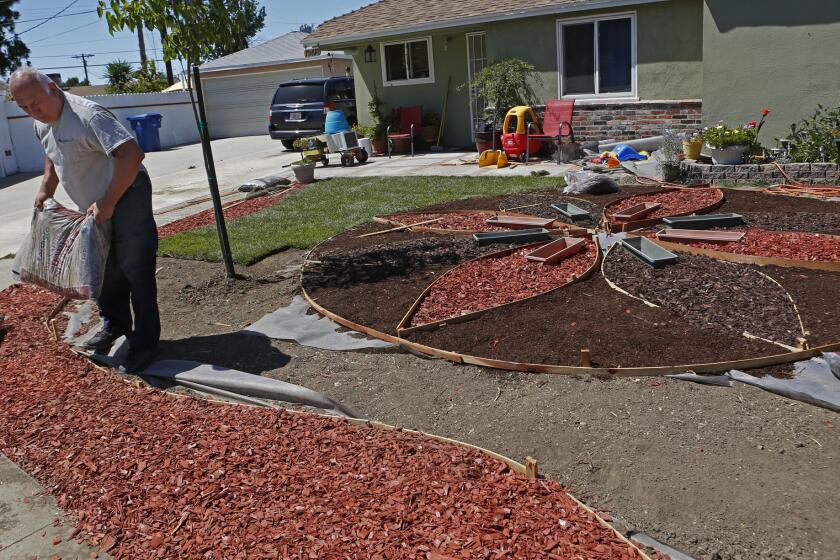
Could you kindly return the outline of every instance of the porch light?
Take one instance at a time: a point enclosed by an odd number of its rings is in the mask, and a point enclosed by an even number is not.
[[[376,61],[376,52],[374,48],[370,45],[368,45],[364,52],[365,56],[365,63],[371,63]]]

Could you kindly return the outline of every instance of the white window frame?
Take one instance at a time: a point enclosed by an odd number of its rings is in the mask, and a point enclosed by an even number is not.
[[[596,100],[604,99],[609,100],[638,101],[637,44],[637,24],[636,11],[624,13],[593,17],[558,19],[556,28],[558,72],[558,99]],[[631,92],[597,93],[600,86],[599,81],[599,63],[598,22],[618,19],[630,19],[631,37]],[[563,61],[563,25],[590,23],[595,24],[594,43],[594,52],[595,72],[594,76],[596,93],[592,94],[575,94],[563,95],[563,80],[564,74]]]
[[[435,82],[432,40],[430,36],[424,37],[417,37],[397,41],[385,42],[380,43],[380,54],[382,77],[383,85],[387,87],[421,84],[430,84]],[[406,68],[409,69],[408,56],[408,49],[404,47],[409,43],[418,42],[425,41],[427,49],[429,62],[429,78],[421,78],[389,81],[387,78],[387,62],[385,54],[385,47],[391,45],[403,45],[406,59]]]

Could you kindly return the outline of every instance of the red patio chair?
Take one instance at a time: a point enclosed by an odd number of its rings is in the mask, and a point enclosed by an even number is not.
[[[390,124],[386,131],[388,142],[388,157],[391,158],[391,140],[404,139],[409,139],[411,144],[411,155],[414,156],[414,144],[415,130],[419,132],[422,126],[422,114],[423,116],[422,106],[410,106],[406,107],[401,107],[396,110],[398,120],[400,124],[399,133],[390,133],[391,128]]]
[[[543,120],[542,133],[534,134],[530,134],[532,123],[529,123],[527,130],[528,139],[533,139],[539,141],[559,141],[564,135],[573,135],[572,126],[575,99],[569,100],[548,100],[546,103],[545,112]]]

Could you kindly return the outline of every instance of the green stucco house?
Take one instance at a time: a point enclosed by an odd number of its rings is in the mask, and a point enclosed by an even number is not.
[[[756,119],[764,106],[774,110],[761,136],[766,145],[787,131],[789,124],[812,112],[818,103],[837,105],[840,101],[840,0],[761,0],[521,0],[511,5],[490,0],[381,0],[323,23],[303,41],[310,50],[342,50],[352,56],[360,121],[365,124],[367,104],[375,88],[387,108],[422,104],[424,111],[441,113],[448,85],[449,96],[444,141],[449,146],[469,146],[483,106],[465,85],[478,70],[497,60],[517,56],[535,65],[540,77],[534,88],[541,99],[575,98],[574,126],[582,139],[614,138],[624,139],[657,134],[665,127],[684,131],[724,119],[734,124]]]

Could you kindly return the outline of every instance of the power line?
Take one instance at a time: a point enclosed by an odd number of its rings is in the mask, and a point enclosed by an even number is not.
[[[78,0],[72,0],[68,5],[63,8],[58,12],[40,23],[21,32],[16,34],[18,36],[28,32],[41,26],[45,24],[53,19],[57,17],[78,2]]]
[[[90,22],[74,28],[72,28],[63,32],[54,34],[48,37],[46,37],[27,43],[31,45],[37,44],[45,40],[49,39],[70,33],[79,29],[91,26],[100,22],[98,18],[96,21]],[[73,44],[78,44],[77,42]]]
[[[83,68],[83,65],[75,65],[73,66],[49,67],[42,67],[38,69],[40,70],[66,69]],[[108,66],[108,64],[87,64],[87,68],[97,67],[101,67]],[[139,61],[132,61],[127,64],[134,64],[138,65],[141,64]],[[154,59],[155,62],[163,62],[163,59]]]
[[[8,20],[0,21],[0,24],[17,23],[26,23],[38,21],[42,21],[62,17],[69,17],[79,15],[92,13],[96,13],[98,11],[95,9],[91,10],[75,12],[47,17],[35,18],[23,20]]]
[[[137,51],[136,47],[135,49],[131,49],[118,51],[112,51],[96,52],[91,54],[119,54],[132,52],[132,53]],[[30,57],[30,59],[53,58],[69,58],[73,55],[62,54],[64,55],[44,55],[40,56]]]

